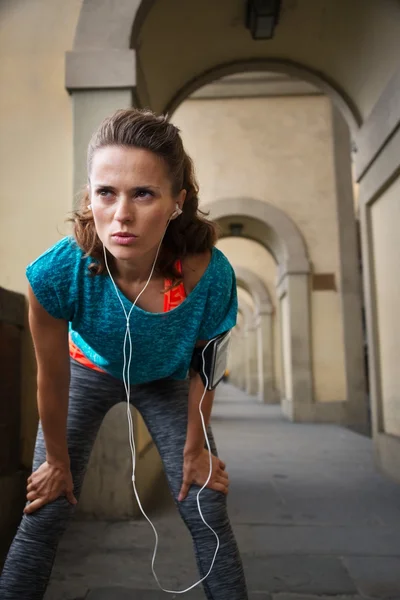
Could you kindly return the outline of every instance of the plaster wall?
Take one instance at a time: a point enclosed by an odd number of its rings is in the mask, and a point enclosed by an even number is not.
[[[383,424],[385,433],[400,437],[400,372],[398,366],[398,362],[400,354],[400,322],[398,318],[398,314],[400,303],[400,279],[398,275],[400,260],[400,244],[398,231],[400,220],[400,178],[397,178],[392,184],[374,203],[371,208],[372,239],[374,254],[375,294],[376,299],[379,343],[378,347],[380,371]]]
[[[335,280],[336,290],[313,291],[311,296],[312,318],[312,357],[315,400],[320,402],[343,401],[347,396],[344,361],[343,318],[340,297],[340,267],[339,244],[330,101],[324,96],[292,97],[201,100],[188,100],[180,106],[173,116],[173,122],[181,128],[185,145],[194,162],[200,184],[201,204],[210,204],[217,199],[243,196],[257,198],[276,206],[292,219],[304,237],[315,274],[332,273]],[[249,268],[254,268],[240,246],[235,250],[236,240],[229,249],[228,257],[237,264],[244,260]],[[251,236],[250,229],[243,234]]]

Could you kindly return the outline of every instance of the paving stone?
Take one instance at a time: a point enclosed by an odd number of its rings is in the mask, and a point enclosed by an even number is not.
[[[167,594],[163,591],[153,590],[141,590],[129,588],[117,587],[109,587],[100,589],[92,590],[84,600],[166,600],[166,598],[175,599],[184,597],[181,595]],[[204,600],[205,598],[204,593],[193,590],[184,595],[189,600]]]
[[[328,526],[276,525],[272,526],[261,524],[251,526],[244,524],[234,524],[235,533],[242,553],[271,554],[284,556],[293,554],[312,555],[360,556],[383,557],[390,555],[400,558],[400,524],[392,527],[340,527]]]
[[[213,427],[220,455],[227,463],[231,481],[228,508],[243,559],[251,600],[333,600],[400,599],[397,589],[396,573],[400,573],[400,486],[378,472],[374,464],[371,440],[335,425],[292,424],[283,418],[279,407],[261,405],[229,385],[218,388],[213,419]],[[47,600],[75,600],[91,590],[86,600],[120,600],[115,594],[128,593],[129,600],[140,600],[139,592],[145,600],[169,597],[158,591],[151,575],[150,563],[154,540],[150,527],[143,521],[111,523],[74,520],[60,544]],[[157,496],[164,499],[156,511],[157,529],[160,535],[160,548],[156,569],[164,586],[180,590],[198,577],[190,538],[175,509],[157,487]]]
[[[70,579],[63,582],[53,580],[50,584],[45,595],[44,600],[81,600],[85,599],[89,591],[88,587],[82,583]]]
[[[272,600],[369,600],[364,597],[366,596],[342,595],[329,596],[323,595],[315,595],[291,593],[280,593],[272,595]]]
[[[360,593],[374,598],[400,600],[400,558],[387,556],[389,557],[344,557],[343,563],[354,580]]]
[[[243,562],[250,591],[261,591],[270,593],[279,592],[289,592],[304,593],[320,595],[357,594],[357,589],[339,559],[332,557],[311,556],[259,557],[249,557],[245,556]]]
[[[182,595],[167,595],[163,592],[148,590],[137,590],[125,588],[105,588],[91,591],[85,599],[86,600],[164,600],[168,597],[172,599],[182,598]],[[200,591],[193,590],[184,595],[184,598],[190,600],[205,600],[205,595]],[[273,600],[269,594],[261,593],[255,593],[249,595],[249,600]]]

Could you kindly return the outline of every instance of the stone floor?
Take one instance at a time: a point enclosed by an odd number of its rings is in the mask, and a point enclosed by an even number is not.
[[[283,419],[278,407],[262,406],[229,385],[219,387],[213,414],[213,425],[221,457],[227,461],[231,482],[229,501],[230,514],[243,558],[251,600],[352,600],[373,599],[400,600],[400,486],[380,475],[374,468],[371,440],[337,426],[325,425],[291,424]],[[146,522],[90,522],[74,521],[65,536],[59,550],[46,600],[154,600],[183,597],[193,600],[206,598],[199,589],[180,596],[161,593],[152,578],[150,565],[153,542],[152,531]],[[156,569],[164,586],[179,590],[191,584],[197,577],[190,540],[165,490],[163,481],[158,496],[159,500],[151,513],[160,534],[160,546]]]

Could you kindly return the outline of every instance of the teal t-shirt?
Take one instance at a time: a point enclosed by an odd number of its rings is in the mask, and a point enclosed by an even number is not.
[[[90,361],[116,378],[122,379],[123,364],[123,346],[126,327],[126,319],[109,274],[92,276],[87,268],[94,260],[86,256],[73,237],[64,237],[27,267],[26,272],[29,282],[38,301],[51,316],[68,321],[72,340]],[[137,306],[133,308],[130,318],[130,327],[133,349],[130,376],[131,384],[143,383],[163,378],[186,379],[194,347],[199,340],[208,340],[232,328],[236,324],[237,310],[237,296],[235,274],[229,262],[222,252],[214,247],[209,265],[195,288],[177,308],[165,313],[150,313]],[[119,291],[120,296],[127,312],[131,309],[132,303]]]

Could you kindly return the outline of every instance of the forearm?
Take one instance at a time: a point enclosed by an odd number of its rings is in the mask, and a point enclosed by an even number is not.
[[[204,391],[204,384],[199,374],[195,374],[190,381],[188,405],[188,420],[186,441],[184,450],[185,454],[195,453],[204,449],[205,439],[204,432],[199,407]],[[210,420],[215,391],[207,391],[202,402],[201,411],[203,415],[206,427]]]
[[[61,385],[56,381],[38,379],[38,409],[43,431],[46,448],[46,459],[49,463],[58,464],[69,464],[69,460],[67,440],[67,426],[68,404],[69,381]]]

